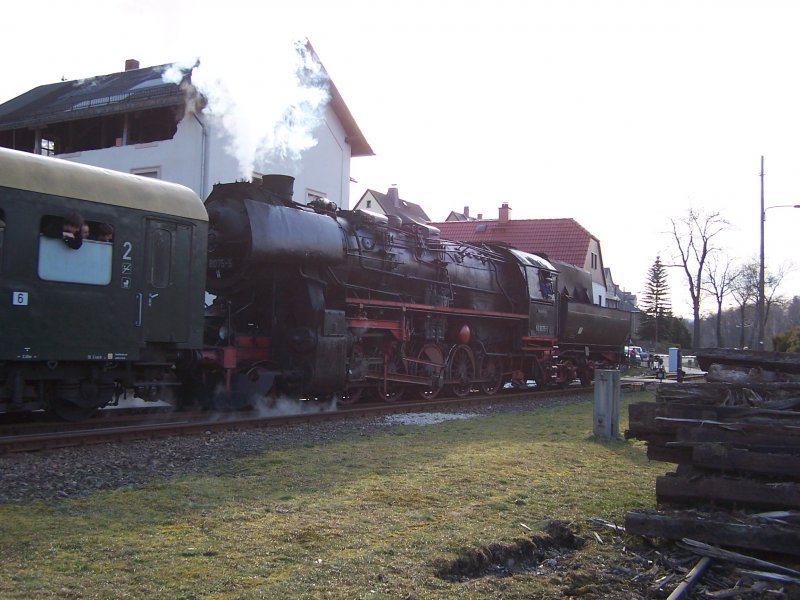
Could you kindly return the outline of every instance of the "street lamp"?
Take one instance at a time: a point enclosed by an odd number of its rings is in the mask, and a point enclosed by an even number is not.
[[[778,205],[767,207],[764,206],[764,159],[762,155],[761,160],[761,193],[760,216],[760,253],[759,276],[758,301],[757,308],[758,330],[758,350],[764,350],[764,330],[765,292],[765,263],[764,240],[764,225],[766,218],[766,211],[773,208],[800,208],[800,204],[788,205]]]

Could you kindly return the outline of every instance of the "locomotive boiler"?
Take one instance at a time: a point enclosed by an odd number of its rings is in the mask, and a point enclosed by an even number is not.
[[[216,296],[207,313],[206,347],[197,363],[202,366],[205,394],[224,388],[222,404],[248,404],[251,394],[282,393],[308,398],[338,396],[341,402],[353,402],[369,391],[390,402],[411,391],[429,399],[444,390],[461,397],[478,388],[489,394],[497,392],[505,382],[534,380],[540,386],[565,383],[579,377],[588,383],[592,368],[616,358],[608,349],[624,344],[628,329],[627,315],[593,306],[577,312],[558,287],[558,270],[545,259],[499,244],[472,245],[440,239],[438,229],[412,219],[360,211],[339,210],[323,198],[305,207],[292,202],[292,178],[268,175],[260,183],[217,184],[206,202],[209,219],[207,291]],[[587,337],[592,319],[611,325],[602,348]],[[560,332],[570,332],[571,317],[581,321],[560,353],[558,341]]]

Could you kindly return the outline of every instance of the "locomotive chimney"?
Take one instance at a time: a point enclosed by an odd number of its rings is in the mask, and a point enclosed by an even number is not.
[[[511,209],[509,208],[508,203],[503,203],[499,210],[499,223],[504,224],[509,222],[510,218],[510,213]]]
[[[270,174],[262,176],[262,189],[268,192],[284,202],[292,202],[293,190],[294,177],[284,175]]]
[[[140,68],[140,64],[138,60],[134,59],[127,59],[125,62],[125,71],[136,70]]]
[[[396,185],[392,185],[387,192],[387,196],[389,201],[393,207],[399,207],[400,205],[399,193],[398,189]]]
[[[464,213],[465,217],[469,218],[469,207],[467,206],[465,206],[463,210],[463,215]]]

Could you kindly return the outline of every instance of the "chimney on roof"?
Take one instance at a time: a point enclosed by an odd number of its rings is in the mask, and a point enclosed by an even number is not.
[[[511,209],[509,208],[508,203],[503,203],[499,210],[499,223],[502,224],[508,223],[510,219],[510,213]]]
[[[400,207],[399,191],[396,185],[392,185],[387,192],[387,196],[392,206],[396,207]]]
[[[478,213],[477,218],[477,220],[481,220],[483,219],[483,215],[482,213]]]
[[[469,207],[467,206],[465,206],[463,210],[463,214],[468,218],[469,218]]]
[[[125,62],[125,71],[136,70],[140,68],[140,65],[138,60],[134,59],[127,59]]]

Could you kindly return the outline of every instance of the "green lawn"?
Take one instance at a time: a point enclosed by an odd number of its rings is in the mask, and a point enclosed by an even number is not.
[[[566,581],[527,573],[450,582],[436,576],[437,568],[458,556],[463,550],[521,540],[544,521],[553,519],[580,524],[591,516],[622,522],[626,511],[655,506],[655,477],[667,471],[667,465],[647,462],[643,444],[631,441],[598,442],[592,438],[592,404],[589,396],[585,403],[520,414],[453,421],[427,427],[401,426],[363,437],[255,456],[229,463],[226,476],[195,476],[155,482],[142,489],[99,493],[84,499],[0,507],[0,598],[417,598],[558,598]],[[579,552],[587,562],[600,561],[609,549],[590,540]],[[621,432],[626,428],[628,402],[653,399],[651,392],[623,395]]]

